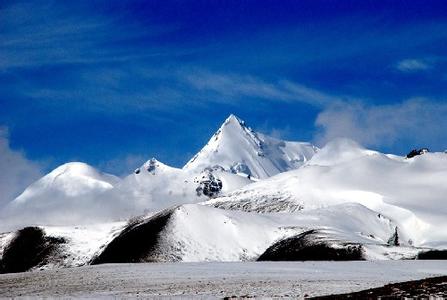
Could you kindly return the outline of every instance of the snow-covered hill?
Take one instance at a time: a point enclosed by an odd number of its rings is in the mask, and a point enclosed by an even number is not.
[[[38,224],[77,224],[89,222],[100,222],[105,214],[112,214],[115,209],[112,204],[116,204],[109,197],[114,189],[121,181],[118,177],[108,174],[100,172],[85,163],[75,162],[71,162],[60,166],[51,172],[32,184],[20,195],[5,207],[0,213],[1,222],[0,227],[14,227]],[[102,211],[101,215],[96,213]]]
[[[287,237],[291,237],[312,229],[326,230],[328,240],[345,242],[387,246],[388,240],[393,236],[396,225],[390,220],[358,204],[347,204],[320,209],[298,214],[259,214],[217,209],[199,205],[190,204],[169,209],[157,215],[142,219],[132,224],[106,248],[96,261],[102,262],[151,261],[228,261],[255,260],[272,244]],[[149,244],[141,244],[141,237],[154,241]],[[143,247],[132,247],[133,242]]]
[[[223,197],[210,200],[206,204],[221,208],[260,212],[292,212],[331,206],[343,203],[359,203],[394,220],[402,231],[406,234],[414,245],[447,247],[447,205],[447,155],[443,153],[428,153],[408,159],[392,155],[388,155],[365,149],[350,140],[336,140],[321,149],[315,156],[299,169],[281,174],[245,187]]]
[[[3,271],[16,271],[14,262],[24,260],[29,268],[51,268],[77,266],[87,264],[129,262],[149,262],[184,261],[188,262],[209,261],[251,261],[259,259],[266,250],[283,241],[292,239],[300,241],[302,250],[311,249],[317,244],[343,256],[343,250],[353,247],[358,250],[356,259],[395,259],[413,257],[422,249],[409,248],[405,241],[405,236],[396,237],[396,224],[391,220],[359,204],[344,204],[292,214],[277,213],[269,214],[261,214],[219,209],[196,204],[187,204],[166,209],[156,214],[151,214],[130,220],[127,224],[123,223],[98,224],[85,226],[59,227],[49,226],[31,228],[0,236],[0,266],[6,266]],[[400,248],[395,246],[395,238],[403,240]],[[283,253],[272,251],[277,258],[284,258]],[[297,253],[294,259],[298,260],[306,258]],[[25,257],[36,257],[29,262]],[[313,241],[308,241],[310,231]],[[320,259],[328,258],[322,253]],[[307,240],[300,237],[304,234],[307,236]],[[26,245],[25,249],[21,249],[20,245]]]

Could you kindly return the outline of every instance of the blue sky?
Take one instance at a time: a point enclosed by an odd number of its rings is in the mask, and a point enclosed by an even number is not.
[[[310,141],[320,145],[335,137],[351,137],[367,147],[403,155],[412,148],[425,146],[438,151],[447,149],[447,2],[441,1],[259,1],[0,1],[0,136],[5,142],[5,150],[22,155],[25,160],[41,166],[42,173],[68,161],[83,161],[115,174],[124,174],[153,156],[170,165],[181,166],[204,145],[220,124],[231,113],[238,115],[256,130],[286,139]]]

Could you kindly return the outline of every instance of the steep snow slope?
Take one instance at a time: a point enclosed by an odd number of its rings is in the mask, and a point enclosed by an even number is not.
[[[254,176],[252,177],[263,179],[282,172],[298,168],[315,154],[318,148],[308,143],[292,142],[279,140],[256,132],[246,125],[244,121],[231,114],[220,128],[198,154],[197,154],[184,166],[183,170],[201,170],[210,166],[218,165],[229,171]]]
[[[349,202],[360,203],[371,209],[375,210],[397,222],[400,230],[416,245],[447,247],[447,208],[445,204],[447,192],[447,155],[443,153],[429,153],[409,159],[391,155],[387,155],[364,149],[352,141],[344,140],[337,140],[328,144],[300,169],[284,173],[240,189],[226,196],[208,201],[207,204],[222,208],[261,212],[278,211],[285,212],[319,208]]]

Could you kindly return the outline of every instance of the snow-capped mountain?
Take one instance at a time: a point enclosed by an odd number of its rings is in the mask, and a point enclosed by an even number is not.
[[[19,203],[27,202],[30,197],[47,197],[51,195],[45,193],[52,193],[61,194],[65,197],[75,198],[80,196],[84,196],[93,190],[98,191],[105,191],[113,188],[120,180],[118,177],[108,174],[99,172],[92,167],[84,163],[77,162],[67,163],[58,167],[51,172],[32,184],[20,195],[12,202]]]
[[[229,171],[236,173],[240,173],[261,179],[267,178],[282,172],[298,168],[311,158],[316,153],[317,148],[309,143],[282,141],[256,132],[247,126],[245,122],[234,115],[230,115],[219,129],[211,138],[207,144],[182,168],[185,170],[200,170],[210,166],[218,165]]]
[[[262,178],[299,167],[314,155],[317,148],[308,143],[291,142],[278,140],[253,131],[240,119],[233,115],[230,115],[205,147],[182,168],[171,167],[153,158],[122,179],[98,171],[84,163],[67,163],[57,168],[30,186],[4,209],[0,213],[0,217],[6,220],[2,226],[24,224],[40,224],[73,225],[82,223],[103,222],[126,218],[146,212],[159,210],[177,204],[203,202],[210,198],[224,195]]]

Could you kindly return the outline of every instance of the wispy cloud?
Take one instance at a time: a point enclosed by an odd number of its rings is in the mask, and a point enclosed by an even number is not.
[[[320,91],[292,81],[286,80],[272,81],[268,81],[252,76],[247,75],[214,73],[203,71],[194,71],[185,75],[185,79],[195,88],[199,91],[206,91],[214,93],[225,101],[232,101],[248,97],[274,101],[295,102],[300,102],[316,106],[324,106],[330,103],[341,101],[342,98],[330,95]]]
[[[385,146],[396,146],[397,142],[404,145],[425,146],[431,146],[437,148],[446,147],[447,135],[444,128],[447,128],[447,103],[432,101],[428,99],[411,99],[397,104],[383,105],[373,105],[360,102],[338,104],[325,108],[318,116],[315,123],[320,130],[315,139],[321,144],[323,144],[332,139],[340,137],[347,137],[353,139],[366,146],[382,147]]]
[[[406,59],[399,61],[396,66],[397,69],[402,72],[411,72],[424,71],[429,69],[432,67],[430,63],[426,60],[420,59]]]
[[[57,1],[51,1],[43,3],[25,1],[9,4],[0,10],[0,17],[2,24],[0,31],[0,70],[18,67],[36,67],[44,65],[67,64],[95,64],[113,61],[128,61],[137,57],[147,57],[160,55],[165,51],[158,47],[147,47],[143,49],[136,47],[129,48],[129,41],[137,40],[143,37],[150,38],[174,30],[176,27],[144,26],[129,22],[123,23],[119,18],[97,13],[85,3],[77,3],[80,5],[62,5]]]
[[[0,170],[2,170],[0,173],[0,208],[13,199],[31,183],[42,175],[42,169],[40,165],[27,159],[22,152],[11,149],[9,142],[8,130],[4,127],[0,127]]]

